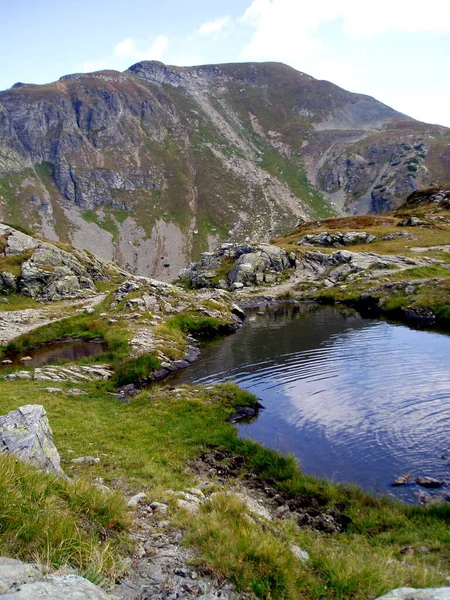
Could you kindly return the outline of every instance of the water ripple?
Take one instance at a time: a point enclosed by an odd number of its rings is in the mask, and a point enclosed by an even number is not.
[[[354,481],[364,486],[384,490],[399,473],[406,471],[436,475],[448,474],[448,467],[439,457],[449,444],[448,425],[450,418],[450,337],[432,332],[416,331],[403,326],[362,319],[358,314],[331,308],[320,308],[296,313],[288,310],[274,316],[270,311],[250,322],[242,330],[213,349],[204,351],[198,363],[188,370],[182,380],[210,383],[231,379],[260,396],[266,408],[256,422],[241,427],[241,435],[255,439],[275,448],[294,453],[307,471],[329,477]]]

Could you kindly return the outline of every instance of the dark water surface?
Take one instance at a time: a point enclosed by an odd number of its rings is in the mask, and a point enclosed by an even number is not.
[[[294,453],[304,471],[338,481],[351,481],[371,490],[394,493],[406,500],[413,500],[418,487],[390,488],[395,477],[405,472],[450,479],[450,464],[441,457],[450,445],[450,336],[364,318],[354,311],[310,304],[266,308],[261,316],[250,310],[245,326],[234,335],[204,348],[199,360],[184,372],[178,382],[208,384],[230,379],[259,396],[265,408],[254,422],[239,426],[240,436],[251,438],[284,453]]]
[[[29,366],[36,367],[57,363],[61,361],[68,362],[75,362],[84,358],[95,356],[107,350],[107,344],[102,340],[68,339],[49,343],[32,349],[24,350],[17,352],[7,352],[2,356],[2,360],[8,359],[13,361],[13,365]],[[27,356],[31,357],[32,361],[22,362],[20,359]]]

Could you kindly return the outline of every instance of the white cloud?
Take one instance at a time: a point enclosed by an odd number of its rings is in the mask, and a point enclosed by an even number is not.
[[[147,52],[139,53],[135,56],[139,57],[139,60],[161,60],[163,56],[167,50],[169,45],[169,41],[166,35],[158,35],[154,41],[151,45]]]
[[[89,73],[110,68],[111,68],[110,62],[105,59],[96,59],[98,60],[85,61],[82,66],[82,72]]]
[[[117,44],[114,48],[114,55],[118,57],[133,57],[136,53],[136,43],[132,38],[127,38]]]
[[[324,48],[318,37],[318,27],[328,22],[341,20],[344,31],[354,41],[371,38],[390,31],[413,33],[450,33],[450,3],[446,0],[428,0],[427,4],[420,0],[380,0],[376,3],[369,3],[358,0],[314,0],[253,0],[241,19],[241,23],[255,29],[252,38],[243,51],[244,58],[291,52],[296,48],[298,52],[319,52]]]
[[[147,50],[142,50],[142,47],[145,47],[142,41],[129,38],[127,38],[118,43],[114,48],[114,55],[119,58],[125,58],[138,61],[145,60],[161,60],[168,48],[169,44],[169,40],[167,36],[163,35],[158,35]]]
[[[198,30],[197,33],[202,36],[216,36],[223,32],[225,28],[229,25],[231,20],[229,16],[225,16],[217,18],[213,21],[208,21],[203,23]]]

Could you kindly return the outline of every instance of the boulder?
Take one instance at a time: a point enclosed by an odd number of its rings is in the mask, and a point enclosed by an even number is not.
[[[397,224],[398,227],[430,227],[430,225],[426,222],[416,217],[408,217],[408,218],[402,221]]]
[[[295,253],[287,254],[285,250],[270,244],[262,244],[253,246],[249,244],[239,244],[223,243],[216,252],[206,252],[202,253],[200,260],[181,272],[178,276],[182,278],[188,277],[192,286],[198,288],[217,287],[223,289],[229,288],[234,290],[246,285],[258,285],[275,281],[276,273],[280,273],[285,269],[295,266],[296,262]],[[218,280],[220,268],[224,259],[230,261],[236,259],[228,275],[228,283],[223,279]]]
[[[423,487],[430,488],[438,488],[443,486],[445,482],[441,480],[432,477],[426,476],[419,476],[416,480],[417,484]]]
[[[408,474],[403,474],[397,477],[392,484],[394,486],[401,486],[410,484],[414,482],[414,480],[411,474],[407,473]]]
[[[42,242],[30,258],[22,264],[22,275],[20,281],[20,291],[25,295],[35,298],[41,298],[45,300],[57,300],[62,298],[83,296],[87,291],[92,292],[96,290],[92,278],[85,267],[74,255],[48,243]]]
[[[241,246],[236,248],[236,252],[241,255],[232,267],[228,275],[228,281],[232,287],[239,283],[243,285],[259,285],[273,282],[276,273],[280,273],[291,266],[291,261],[287,253],[282,249],[277,246],[266,244],[252,247]],[[246,252],[247,248],[251,249],[251,252]]]
[[[60,466],[60,456],[53,442],[51,429],[43,405],[25,405],[11,412],[4,416],[0,416],[0,453],[5,452],[15,456],[19,459],[32,464],[48,472],[62,476],[66,476]]]
[[[28,564],[17,560],[0,557],[0,595],[3,600],[33,600],[44,597],[54,600],[109,600],[109,596],[100,588],[89,581],[77,575],[72,574],[66,575],[44,575],[37,569],[36,565]]]

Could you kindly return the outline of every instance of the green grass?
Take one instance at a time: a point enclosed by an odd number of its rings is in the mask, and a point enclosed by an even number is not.
[[[181,330],[186,333],[190,333],[196,335],[209,336],[217,334],[222,324],[221,319],[195,314],[182,313],[166,320],[166,326],[170,328],[176,328]]]
[[[19,255],[0,256],[0,272],[8,272],[17,277],[21,275],[21,269],[22,263],[28,260],[32,256],[32,251],[28,251]]]
[[[119,362],[115,366],[115,372],[114,383],[119,386],[125,385],[131,383],[140,383],[149,379],[154,370],[158,369],[160,365],[160,360],[155,356],[151,354],[144,354],[134,358],[129,358]]]
[[[124,532],[129,528],[130,521],[123,497],[117,493],[106,494],[98,488],[80,480],[69,482],[59,477],[44,473],[9,456],[0,454],[0,555],[15,556],[26,561],[36,561],[40,564],[54,567],[70,565],[81,571],[88,569],[104,578],[116,575],[119,570],[120,557],[124,554],[121,548]]]
[[[56,444],[64,459],[88,453],[102,458],[96,465],[77,465],[76,472],[89,479],[100,476],[116,489],[135,491],[146,490],[149,500],[167,498],[166,489],[183,489],[192,484],[192,476],[186,468],[186,463],[212,448],[221,448],[243,457],[242,475],[249,471],[285,497],[295,499],[300,506],[318,513],[329,510],[346,515],[349,524],[343,533],[328,534],[298,527],[291,521],[275,521],[269,524],[248,518],[242,505],[235,498],[221,495],[206,503],[197,517],[177,512],[177,524],[187,529],[187,541],[199,550],[199,563],[209,566],[220,576],[230,578],[239,589],[250,591],[262,598],[308,599],[313,598],[367,600],[401,585],[422,586],[443,585],[448,574],[450,531],[448,524],[450,507],[407,507],[376,499],[353,487],[343,487],[302,474],[292,457],[284,457],[249,440],[239,440],[235,427],[225,421],[238,405],[255,402],[255,397],[229,383],[215,386],[211,389],[183,386],[174,391],[155,387],[143,392],[126,405],[104,392],[104,384],[80,384],[89,393],[75,398],[47,393],[38,383],[25,381],[10,383],[0,380],[0,414],[26,403],[31,395],[44,405],[48,413]],[[310,552],[311,560],[307,565],[301,565],[288,549],[292,542]],[[404,557],[401,549],[408,545],[428,547],[430,553]],[[7,553],[13,553],[15,541]],[[72,385],[62,383],[64,390]]]
[[[21,294],[13,293],[15,294],[10,294],[4,297],[8,302],[4,302],[0,301],[0,312],[6,311],[19,310],[23,310],[29,308],[33,308],[38,309],[43,307],[35,300],[31,298],[26,297]]]
[[[303,201],[308,208],[312,218],[316,218],[321,219],[333,216],[334,212],[330,206],[321,195],[308,181],[306,173],[299,163],[287,158],[282,155],[274,148],[265,148],[262,156],[261,167],[287,184],[294,194]]]

